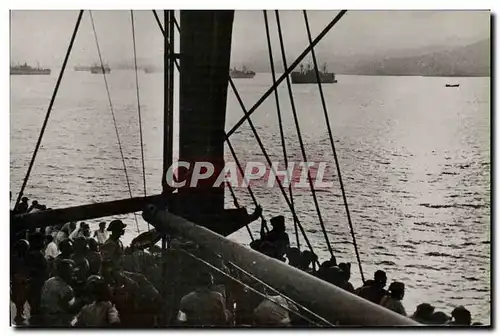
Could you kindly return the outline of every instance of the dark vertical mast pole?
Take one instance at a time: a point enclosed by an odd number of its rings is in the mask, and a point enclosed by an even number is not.
[[[170,65],[172,53],[173,53],[171,41],[171,36],[173,32],[170,28],[168,10],[164,10],[164,64],[164,121],[163,166],[162,185],[164,193],[167,186],[166,173],[172,162],[173,113],[172,90],[171,84],[172,85],[170,73],[171,69]],[[166,255],[167,241],[166,235],[162,235],[162,252],[163,256],[162,261],[162,297],[165,298],[168,292],[166,285],[167,273]],[[169,309],[164,309],[165,313],[165,324],[169,324],[171,317],[171,313]]]
[[[175,28],[174,24],[175,20],[175,10],[170,10],[168,14],[169,36],[169,42],[170,50],[169,48],[168,71],[168,87],[169,103],[168,107],[169,111],[169,117],[168,122],[170,129],[170,133],[168,139],[168,148],[170,149],[169,160],[169,164],[167,168],[172,164],[173,158],[173,137],[174,131],[173,127],[174,123],[174,77],[175,43]]]
[[[214,187],[214,182],[224,167],[224,160],[225,122],[232,33],[234,11],[228,10],[188,10],[180,12],[181,24],[180,46],[181,68],[179,87],[179,160],[190,163],[189,173],[182,170],[186,177],[186,187],[181,187],[178,192],[180,211],[176,212],[199,223],[206,222],[205,218],[216,216],[224,212],[224,185]],[[212,164],[214,169],[211,179],[199,180],[190,187],[191,182],[187,175],[194,170],[194,165],[198,162],[208,162]]]
[[[165,32],[164,37],[164,130],[163,153],[163,166],[162,183],[163,191],[165,191],[167,182],[166,179],[166,173],[172,162],[173,114],[172,108],[173,106],[171,91],[173,92],[171,87],[170,74],[171,69],[170,64],[170,57],[171,53],[169,40],[171,39],[172,32],[170,28],[168,11],[164,9],[164,28]]]

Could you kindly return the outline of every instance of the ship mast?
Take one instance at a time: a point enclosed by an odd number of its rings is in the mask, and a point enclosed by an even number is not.
[[[192,169],[196,162],[211,162],[215,168],[213,176],[218,176],[224,166],[225,121],[228,81],[230,65],[231,42],[234,11],[200,11],[190,10],[181,12],[180,56],[181,60],[179,114],[179,161],[189,162]],[[213,180],[209,179],[197,182],[196,187],[188,187],[179,189],[179,203],[178,214],[192,218],[197,218],[197,223],[203,224],[205,218],[217,216],[224,212],[224,186],[213,188]],[[184,177],[190,176],[188,171]],[[186,184],[190,183],[189,177]]]

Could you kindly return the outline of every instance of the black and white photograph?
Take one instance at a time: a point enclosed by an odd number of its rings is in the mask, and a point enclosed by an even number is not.
[[[492,89],[493,13],[489,10],[428,10],[150,9],[10,10],[9,15],[9,110],[8,114],[10,214],[9,236],[10,327],[15,329],[68,328],[172,329],[177,328],[289,329],[402,327],[452,329],[489,329],[493,327],[492,268],[492,152],[493,134]]]

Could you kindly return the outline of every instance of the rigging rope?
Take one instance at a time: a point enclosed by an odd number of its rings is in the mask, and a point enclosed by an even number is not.
[[[206,261],[190,253],[185,250],[181,250],[187,255],[217,272],[221,274],[227,278],[247,288],[262,298],[268,300],[291,313],[307,321],[312,324],[319,326],[319,324],[311,319],[296,311],[287,306],[283,305],[277,301],[265,294],[255,289],[249,285],[221,270],[217,267]],[[278,291],[273,288],[273,292],[274,291],[282,296]],[[298,305],[302,308],[304,306]],[[332,324],[328,322],[329,326]],[[322,321],[325,320],[321,318]]]
[[[274,91],[278,120],[281,141],[285,166],[288,168],[288,158],[287,154],[286,145],[283,126],[280,106],[279,101],[278,92],[277,87]],[[272,48],[269,27],[267,15],[266,10],[263,10],[266,32],[267,41],[269,56],[271,70],[273,82],[274,85],[276,82],[276,76]],[[296,239],[297,248],[300,250],[300,243],[298,230],[298,226],[296,221],[294,218],[294,232]],[[291,203],[292,211],[295,211],[294,202],[291,183],[288,186],[290,198]],[[287,170],[287,178],[290,182],[290,177],[288,174],[288,169]]]
[[[146,175],[145,170],[144,148],[143,135],[142,120],[140,104],[139,84],[138,75],[137,59],[136,48],[135,29],[134,20],[134,15],[133,10],[130,10],[131,20],[132,35],[133,45],[134,63],[135,73],[136,89],[137,105],[139,125],[140,141],[141,155],[142,169],[143,179],[144,197],[148,196],[147,195]],[[147,223],[148,231],[150,230],[149,222],[145,222]]]
[[[349,209],[346,194],[342,180],[340,167],[334,143],[331,127],[326,104],[323,91],[318,68],[317,60],[314,48],[312,48],[311,51],[317,81],[324,114],[328,132],[330,142],[333,153],[340,185],[348,221],[355,251],[359,267],[360,274],[364,284],[365,281],[361,264],[360,254],[359,253]],[[306,10],[303,10],[303,14],[307,32],[308,38],[310,45],[312,42],[311,33],[307,14]]]
[[[324,323],[329,326],[333,326],[335,325],[317,314],[300,304],[295,301],[284,294],[281,293],[277,290],[264,282],[245,270],[234,263],[228,260],[228,264],[235,268],[239,271],[243,273],[247,276],[256,281],[260,284],[280,295],[288,301],[289,301],[300,308],[313,316]]]
[[[285,200],[291,211],[293,217],[296,221],[310,251],[314,253],[314,250],[308,238],[306,233],[297,216],[295,212],[291,210],[291,203],[283,186],[275,171],[270,158],[254,125],[250,118],[248,117],[248,113],[244,104],[235,86],[233,81],[230,82],[231,87],[239,103],[243,113],[248,118],[245,118],[248,122],[260,148],[268,164],[271,168],[276,178],[276,181]],[[229,137],[226,133],[226,141],[230,142],[229,141]],[[318,260],[316,263],[319,266]]]
[[[116,135],[118,143],[122,162],[127,184],[130,198],[133,198],[125,161],[118,129],[114,111],[107,80],[105,72],[104,66],[98,40],[97,33],[95,27],[93,16],[91,10],[89,10],[90,17],[93,30],[99,58],[101,66],[101,70],[103,75],[104,80],[108,99],[110,109],[112,116],[113,121]],[[139,234],[140,232],[136,213],[134,211],[134,215],[137,231]]]
[[[240,207],[240,206],[234,191],[230,183],[228,182],[226,182],[226,184],[232,196],[234,205],[238,210]],[[249,227],[248,222],[245,226],[250,237],[252,242],[254,242],[254,238],[252,233]]]
[[[71,53],[78,30],[80,25],[84,10],[80,10],[69,44],[62,66],[62,67],[57,80],[48,108],[33,154],[25,177],[15,204],[14,209],[16,209],[21,199],[30,176],[31,171],[33,167],[35,159],[39,150],[44,133],[58,92],[67,64],[69,57]]]
[[[252,107],[248,111],[231,129],[227,134],[228,137],[232,135],[244,122],[248,118],[252,115],[255,111],[279,85],[293,70],[304,58],[315,45],[321,41],[323,37],[327,34],[340,19],[346,14],[347,10],[341,10],[339,14],[328,24],[314,40],[299,56],[290,66],[280,77],[275,84],[270,87]]]
[[[242,176],[244,180],[244,182],[247,186],[247,189],[256,207],[258,207],[259,206],[256,198],[250,186],[250,183],[246,181],[244,172],[240,163],[237,157],[233,147],[229,139],[228,138],[227,143],[231,153]],[[260,216],[261,220],[264,225],[264,227],[267,232],[269,231],[266,223],[262,214],[261,212]]]
[[[303,160],[306,164],[308,162],[300,127],[297,113],[293,97],[293,93],[289,76],[287,75],[286,80],[293,116]],[[326,231],[325,224],[324,224],[316,194],[311,176],[308,167],[307,169],[307,176],[308,182],[310,187],[319,221],[327,246],[332,258],[334,257],[334,253],[329,239]],[[288,69],[287,64],[285,51],[282,32],[279,16],[279,12],[277,9],[275,12],[276,22],[278,29],[278,33],[282,58],[283,66]]]

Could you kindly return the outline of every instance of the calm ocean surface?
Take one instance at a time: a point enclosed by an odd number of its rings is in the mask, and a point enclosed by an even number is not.
[[[449,314],[455,305],[464,305],[472,312],[474,321],[490,323],[490,267],[491,255],[490,232],[490,78],[449,78],[338,76],[339,83],[323,86],[365,277],[370,279],[376,269],[385,269],[390,281],[398,280],[406,283],[405,308],[410,315],[418,303],[429,302]],[[25,194],[55,208],[127,198],[128,191],[102,75],[68,71],[64,78]],[[11,141],[10,145],[11,191],[17,196],[38,136],[59,71],[54,68],[51,76],[11,76]],[[134,196],[143,195],[142,173],[134,71],[113,70],[108,79]],[[159,193],[162,167],[163,75],[139,73],[140,94],[143,119],[147,194]],[[326,161],[335,167],[316,85],[293,85],[293,91],[309,161]],[[334,183],[334,189],[317,191],[328,235],[339,261],[353,262],[351,283],[357,288],[360,284],[360,278],[335,168],[326,177]],[[317,217],[310,191],[298,188],[293,195],[297,212],[321,261],[330,257]],[[265,145],[274,160],[283,161],[274,97],[270,96],[252,117]],[[282,213],[287,217],[290,240],[295,242],[292,217],[278,188],[256,187],[254,190],[267,218]],[[286,86],[281,84],[279,92],[290,160],[302,161]],[[265,161],[250,129],[246,123],[234,135],[232,143],[242,161]],[[259,74],[252,80],[234,80],[246,105],[249,109],[271,85],[270,74]],[[230,129],[243,115],[231,91],[228,100],[226,130]],[[138,231],[132,216],[121,216],[129,224],[124,242],[129,242]],[[246,189],[237,188],[240,204],[254,208]],[[244,228],[230,237],[244,244],[251,240]],[[445,88],[445,83],[460,83],[460,88]],[[139,230],[147,229],[146,223],[139,217]],[[257,235],[260,225],[256,221],[251,228]],[[229,191],[226,198],[228,208],[233,206]],[[226,160],[232,160],[227,149]],[[88,221],[94,226],[98,220]]]

